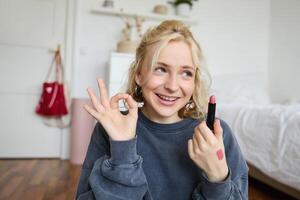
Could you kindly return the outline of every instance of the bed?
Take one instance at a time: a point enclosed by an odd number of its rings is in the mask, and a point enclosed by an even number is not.
[[[253,75],[253,83],[251,83],[251,76],[247,76],[248,80],[246,85],[232,84],[237,81],[236,77],[219,79],[220,85],[214,85],[214,92],[217,98],[217,116],[225,120],[232,129],[250,168],[249,175],[299,199],[300,199],[300,103],[286,104],[272,104],[266,90],[261,87],[262,83],[257,80],[257,76]],[[245,77],[241,77],[240,83],[245,83]]]
[[[226,120],[226,121],[232,129],[239,143],[243,153],[247,161],[252,167],[270,177],[271,177],[281,183],[299,191],[298,198],[300,198],[300,104],[290,105],[254,105],[232,104],[218,105],[218,116]]]

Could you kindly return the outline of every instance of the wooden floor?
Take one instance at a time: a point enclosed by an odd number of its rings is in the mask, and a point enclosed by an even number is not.
[[[70,200],[74,198],[81,166],[77,165],[73,165],[66,161],[51,159],[25,160],[0,160],[0,200],[51,200]],[[253,179],[249,179],[249,200],[292,200],[294,199],[269,187]]]

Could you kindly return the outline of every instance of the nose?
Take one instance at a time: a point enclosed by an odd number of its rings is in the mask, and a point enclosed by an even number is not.
[[[179,89],[179,85],[176,75],[174,75],[166,77],[165,88],[166,89],[170,91],[170,92],[174,92],[178,90]]]

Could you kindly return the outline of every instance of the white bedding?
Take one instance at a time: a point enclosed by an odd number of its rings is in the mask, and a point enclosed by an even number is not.
[[[292,105],[269,105],[265,106],[261,105],[254,105],[225,104],[221,105],[217,105],[217,116],[225,120],[232,129],[238,141],[244,155],[247,161],[255,166],[267,175],[275,179],[300,191],[300,104]]]

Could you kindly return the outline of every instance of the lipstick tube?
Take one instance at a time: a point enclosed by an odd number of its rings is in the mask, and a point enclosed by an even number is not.
[[[216,101],[215,97],[216,96],[212,95],[209,100],[208,107],[208,111],[206,121],[208,127],[213,131],[214,129],[213,127],[215,119],[216,102]]]

